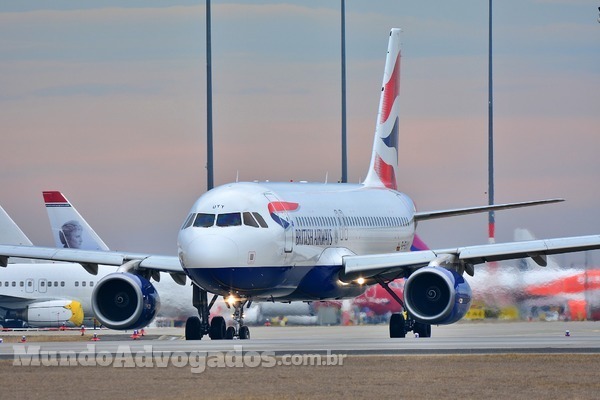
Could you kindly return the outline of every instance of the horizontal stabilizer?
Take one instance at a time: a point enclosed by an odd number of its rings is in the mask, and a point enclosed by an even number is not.
[[[502,210],[515,208],[519,208],[539,205],[555,203],[564,201],[564,199],[556,198],[557,199],[552,199],[533,201],[484,206],[454,209],[442,210],[426,212],[417,212],[413,215],[416,222],[425,220],[450,217],[462,215],[472,214],[485,212]]]

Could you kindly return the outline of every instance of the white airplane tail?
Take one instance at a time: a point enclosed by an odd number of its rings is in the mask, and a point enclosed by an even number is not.
[[[75,248],[86,250],[110,250],[107,246],[85,220],[70,203],[62,193],[57,191],[44,191],[43,195],[50,222],[53,235],[55,241],[56,247]]]
[[[399,109],[400,69],[400,29],[391,29],[387,54],[375,133],[372,156],[368,173],[364,185],[372,187],[384,187],[396,190],[398,185],[396,179],[398,167],[398,131]]]
[[[0,244],[16,245],[33,246],[33,244],[20,228],[0,205]],[[5,267],[7,263],[33,263],[32,259],[11,258],[9,259],[0,257],[0,265]]]
[[[525,228],[516,228],[514,231],[514,239],[516,242],[537,240],[538,238],[535,237],[531,231]],[[542,273],[547,273],[551,270],[557,270],[561,269],[555,257],[551,256],[547,256],[546,263],[547,261],[547,265]],[[522,260],[524,261],[528,270],[539,270],[539,265],[534,262],[532,258],[526,258]]]
[[[29,239],[24,233],[0,205],[0,244],[21,245],[32,246],[33,244]]]

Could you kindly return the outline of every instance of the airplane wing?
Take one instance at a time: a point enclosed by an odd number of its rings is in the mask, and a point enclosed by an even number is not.
[[[3,294],[0,294],[0,309],[8,309],[16,307],[23,307],[37,300],[34,299],[21,297],[10,296]]]
[[[121,266],[130,261],[140,261],[135,269],[146,269],[167,272],[176,274],[184,272],[179,261],[178,257],[113,251],[91,250],[82,250],[66,248],[55,248],[7,245],[0,245],[0,266],[5,266],[8,257],[18,257],[56,261],[74,262],[80,264],[91,273],[97,272],[97,264],[108,265]]]
[[[469,274],[473,274],[473,265],[493,261],[498,261],[531,257],[541,266],[546,266],[546,255],[600,249],[600,235],[592,235],[588,236],[573,237],[492,244],[479,245],[437,250],[416,251],[412,252],[354,256],[346,256],[343,260],[344,272],[340,278],[344,281],[349,282],[359,278],[367,279],[372,278],[394,279],[407,276],[415,270],[429,265],[450,266],[462,267]]]

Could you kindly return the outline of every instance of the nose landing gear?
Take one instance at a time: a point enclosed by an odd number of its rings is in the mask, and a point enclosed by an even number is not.
[[[226,335],[226,339],[231,339],[235,338],[244,339],[250,339],[250,331],[248,327],[243,324],[243,320],[244,316],[243,311],[244,306],[249,307],[251,302],[247,300],[242,301],[237,301],[231,305],[234,309],[233,319],[234,321],[234,326],[229,327],[228,330],[230,333]]]

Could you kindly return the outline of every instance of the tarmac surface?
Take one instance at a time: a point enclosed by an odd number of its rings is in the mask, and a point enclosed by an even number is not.
[[[433,338],[415,338],[412,333],[403,339],[389,339],[387,326],[313,327],[251,327],[251,340],[187,341],[182,339],[183,329],[147,329],[145,336],[134,340],[130,333],[105,330],[87,330],[83,336],[77,331],[54,331],[0,332],[0,386],[3,399],[62,399],[75,396],[89,399],[230,399],[234,398],[253,399],[336,399],[395,398],[430,399],[450,397],[464,399],[546,399],[550,398],[597,399],[600,392],[600,379],[597,371],[600,364],[600,322],[512,322],[508,323],[463,323],[433,328]],[[100,341],[90,341],[94,332]],[[27,342],[19,343],[24,334]]]
[[[144,346],[152,345],[152,353],[201,351],[210,352],[228,352],[242,347],[242,351],[269,351],[278,355],[292,353],[308,354],[332,352],[352,355],[451,354],[543,353],[600,353],[600,322],[494,322],[490,323],[462,323],[432,328],[432,338],[418,338],[409,332],[406,338],[390,339],[388,335],[388,327],[384,325],[364,326],[323,326],[251,327],[251,340],[228,340],[212,341],[207,337],[199,341],[183,341],[183,328],[147,328],[144,336],[135,340],[131,338],[132,332],[121,332],[109,330],[87,330],[83,338],[78,331],[31,331],[23,332],[17,331],[0,333],[6,343],[0,344],[0,359],[13,358],[13,346],[8,343],[16,343],[24,334],[27,340],[26,345],[38,345],[41,351],[86,351],[88,343],[95,343],[96,350],[115,354],[124,343],[130,346],[131,351],[145,351]],[[99,341],[91,342],[93,333],[97,334]]]

